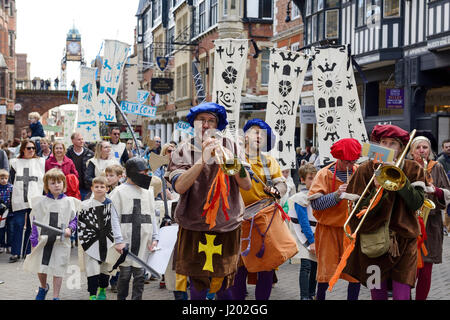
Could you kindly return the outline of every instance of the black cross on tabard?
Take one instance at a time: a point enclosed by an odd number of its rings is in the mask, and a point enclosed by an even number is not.
[[[56,233],[46,229],[42,228],[41,231],[41,235],[47,235],[48,237],[47,241],[44,247],[42,259],[42,265],[44,265],[48,266],[53,249],[53,247],[57,237]],[[49,226],[58,228],[58,213],[56,212],[50,212]]]
[[[38,181],[38,177],[32,176],[30,176],[29,168],[24,168],[23,171],[23,176],[16,176],[16,181],[23,181],[23,188],[24,202],[27,203],[28,201],[28,192],[29,182],[33,181],[37,182]]]
[[[296,72],[296,76],[298,77],[302,71],[303,70],[299,67],[297,67],[294,71]]]
[[[131,223],[132,225],[131,247],[130,251],[137,256],[139,254],[141,238],[141,225],[144,223],[152,223],[150,215],[141,215],[141,199],[133,199],[133,210],[131,215],[121,215],[121,223]]]

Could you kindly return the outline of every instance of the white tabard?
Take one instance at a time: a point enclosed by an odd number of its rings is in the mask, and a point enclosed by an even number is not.
[[[120,160],[123,153],[126,147],[125,143],[121,142],[120,142],[117,144],[110,143],[111,147],[111,158],[115,160],[120,164]]]
[[[108,166],[112,165],[117,164],[116,160],[112,159],[108,159],[106,160],[100,159],[92,158],[88,160],[87,165],[91,162],[95,165],[95,177],[99,177],[105,170]]]
[[[24,270],[34,273],[43,273],[60,277],[64,276],[70,259],[70,250],[71,248],[70,237],[65,238],[62,242],[60,236],[56,236],[54,242],[49,240],[54,234],[40,227],[37,227],[39,234],[39,240],[38,244],[25,259],[24,264]],[[57,200],[49,198],[45,196],[39,196],[32,199],[33,208],[30,217],[31,222],[36,221],[55,227],[60,228],[63,223],[66,229],[69,224],[75,217],[80,207],[81,202],[77,199],[72,197],[67,197]],[[50,244],[53,242],[53,246]]]
[[[16,158],[11,160],[10,165],[15,171],[15,180],[13,184],[12,201],[12,210],[17,211],[25,209],[32,208],[31,201],[32,198],[39,196],[43,194],[43,178],[45,171],[45,158],[22,159]]]
[[[109,195],[118,214],[121,227],[121,231],[124,243],[129,243],[129,250],[139,257],[142,261],[147,261],[148,251],[148,244],[151,244],[153,229],[152,223],[157,222],[155,215],[155,205],[153,187],[151,187],[147,190],[134,185],[125,183],[115,188]],[[137,263],[128,256],[125,261],[121,266],[130,266],[141,268],[142,266]],[[116,261],[120,255],[116,253]]]

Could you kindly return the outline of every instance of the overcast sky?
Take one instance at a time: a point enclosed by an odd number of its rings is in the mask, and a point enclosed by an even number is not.
[[[74,24],[81,34],[81,41],[84,52],[85,61],[89,66],[97,55],[104,39],[116,39],[132,45],[134,41],[134,29],[137,21],[135,15],[138,8],[139,0],[35,0],[16,0],[17,12],[17,28],[16,53],[26,53],[28,57],[27,61],[31,63],[30,78],[38,77],[53,80],[57,77],[60,78],[61,63],[66,42],[67,34]],[[74,78],[79,83],[79,63],[73,62],[68,62],[67,83],[69,87]]]

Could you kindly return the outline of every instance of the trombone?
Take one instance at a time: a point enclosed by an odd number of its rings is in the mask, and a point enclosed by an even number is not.
[[[405,184],[407,179],[400,166],[406,156],[408,150],[416,133],[416,128],[410,134],[410,139],[403,152],[398,159],[395,165],[387,165],[379,164],[370,180],[353,209],[343,226],[346,236],[352,240],[356,238],[357,233],[364,222],[369,212],[373,207],[375,201],[382,190],[385,189],[389,191],[399,191]],[[368,191],[375,178],[380,185],[375,195],[370,202],[360,222],[354,232],[350,235],[347,231],[347,226],[351,219],[358,209],[364,197]]]

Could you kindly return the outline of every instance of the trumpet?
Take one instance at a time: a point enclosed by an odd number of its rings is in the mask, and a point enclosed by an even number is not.
[[[236,174],[240,171],[242,166],[237,156],[237,155],[232,158],[228,157],[222,145],[223,144],[219,144],[217,148],[212,151],[212,156],[216,158],[217,162],[220,166],[224,173],[229,176],[232,176]],[[222,154],[222,158],[221,160],[216,149],[218,149]],[[216,137],[212,135],[212,138],[216,139]]]
[[[418,216],[422,217],[425,226],[426,226],[427,220],[430,212],[436,208],[436,206],[434,202],[429,199],[428,198],[426,192],[425,194],[425,198],[424,202],[422,206],[417,212]],[[425,158],[425,157],[422,158],[424,165],[425,181],[426,183],[426,177],[427,173],[428,163]]]
[[[346,236],[352,240],[354,240],[358,231],[364,222],[369,212],[373,207],[375,201],[382,190],[385,189],[389,191],[396,191],[401,189],[405,184],[407,179],[405,174],[400,168],[414,137],[416,133],[416,128],[411,132],[409,141],[404,150],[394,165],[387,165],[379,164],[374,173],[353,209],[343,226]],[[347,232],[347,226],[353,216],[359,208],[361,202],[368,191],[375,178],[380,185],[375,195],[372,199],[367,208],[365,213],[352,235]]]

